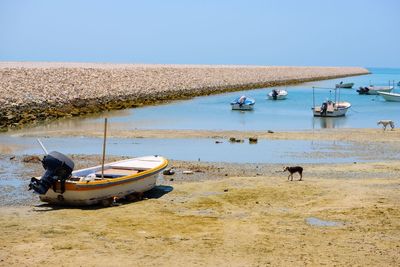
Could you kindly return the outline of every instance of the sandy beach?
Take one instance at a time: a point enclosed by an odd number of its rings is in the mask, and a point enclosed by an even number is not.
[[[308,266],[334,265],[341,266],[397,266],[400,262],[400,226],[399,189],[400,161],[392,161],[337,164],[304,164],[304,181],[300,182],[296,173],[293,182],[287,180],[287,173],[282,172],[283,164],[247,164],[171,161],[170,165],[177,173],[172,176],[161,176],[155,194],[149,194],[145,200],[134,202],[121,201],[119,206],[105,208],[101,207],[73,208],[42,205],[36,196],[26,191],[26,184],[22,182],[19,198],[12,202],[7,187],[2,188],[0,202],[0,244],[2,248],[0,255],[1,265],[33,265],[51,266],[58,264],[69,266],[83,265],[90,266],[131,265],[158,266],[186,266],[190,265],[207,266],[285,266],[289,265]],[[397,147],[399,140],[398,131],[383,131],[379,129],[351,129],[338,131],[330,130],[323,135],[330,138],[367,141],[368,136],[375,140],[375,144],[390,142]],[[8,155],[2,155],[1,161],[17,171],[20,178],[40,175],[43,171],[40,163],[22,163],[23,156]],[[100,162],[99,156],[70,155],[80,169]],[[266,138],[276,135],[285,138],[309,138],[312,133],[301,132],[266,134]],[[385,153],[376,145],[374,153]],[[204,132],[199,136],[212,136],[216,134]],[[121,157],[108,157],[108,161],[115,161]],[[183,174],[184,170],[191,170],[193,174]],[[230,136],[232,132],[219,134]]]
[[[172,162],[177,171],[177,175],[161,177],[159,189],[166,192],[135,203],[121,202],[120,206],[111,207],[67,208],[35,204],[33,199],[29,205],[5,206],[0,207],[0,261],[3,266],[25,266],[30,265],[53,266],[57,264],[68,266],[84,265],[88,266],[133,265],[156,266],[186,266],[190,265],[207,266],[285,266],[289,265],[306,266],[336,265],[341,266],[395,266],[399,264],[400,236],[399,181],[400,163],[328,164],[305,166],[304,181],[287,181],[286,173],[280,172],[282,166],[272,165],[209,164],[192,162]],[[188,168],[196,171],[193,176],[181,174]],[[87,157],[87,164],[98,159]],[[27,168],[40,168],[32,163]]]
[[[63,63],[0,62],[0,128],[5,130],[9,127],[18,127],[25,124],[31,124],[35,122],[69,116],[78,116],[108,110],[121,109],[159,103],[176,99],[183,99],[195,96],[214,94],[223,92],[297,83],[318,80],[365,74],[369,73],[367,69],[359,67],[302,67],[207,65],[151,65],[127,64]]]

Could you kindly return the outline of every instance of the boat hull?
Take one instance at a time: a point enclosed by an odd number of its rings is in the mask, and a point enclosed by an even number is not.
[[[53,204],[66,205],[72,205],[77,206],[98,204],[104,200],[115,198],[121,198],[131,194],[136,194],[145,192],[153,188],[156,184],[157,179],[161,171],[167,167],[168,161],[161,157],[157,158],[161,158],[159,166],[131,175],[110,179],[105,179],[101,181],[92,180],[90,181],[85,181],[84,178],[78,181],[71,181],[67,180],[65,184],[65,191],[61,193],[61,184],[59,181],[43,195],[38,196],[41,201]],[[92,168],[75,171],[73,173],[89,173],[92,169],[98,170],[100,166],[97,166]],[[108,164],[109,167],[120,162]]]
[[[378,95],[380,91],[381,92],[385,92],[388,93],[392,91],[394,87],[392,86],[370,86],[365,88],[369,89],[368,90],[361,93],[359,92],[360,94],[373,95]]]
[[[394,93],[389,93],[380,91],[379,94],[381,96],[387,101],[392,102],[400,102],[400,94]]]
[[[253,110],[254,104],[249,105],[247,104],[242,104],[234,103],[236,104],[231,104],[232,108],[232,110]]]
[[[351,89],[354,85],[354,83],[346,83],[344,84],[336,84],[336,88],[342,88]]]
[[[273,92],[269,92],[267,96],[268,99],[271,100],[283,100],[287,98],[288,93],[286,91],[280,90],[279,92],[278,90],[278,95],[274,99]]]
[[[346,115],[347,109],[338,109],[331,112],[321,113],[319,110],[313,109],[313,113],[314,117],[341,117]]]

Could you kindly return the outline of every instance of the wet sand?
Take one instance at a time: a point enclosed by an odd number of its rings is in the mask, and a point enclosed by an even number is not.
[[[383,131],[381,127],[371,128],[360,128],[322,129],[306,131],[275,132],[261,131],[220,131],[198,130],[145,130],[141,129],[129,130],[120,130],[118,126],[124,127],[117,123],[113,123],[113,129],[108,130],[108,136],[112,138],[204,138],[227,139],[232,137],[245,139],[251,137],[256,137],[260,139],[281,140],[331,140],[346,141],[369,142],[400,142],[400,130],[389,130]],[[64,128],[60,130],[50,130],[40,131],[32,129],[27,129],[26,131],[16,132],[15,135],[34,137],[40,137],[44,136],[51,137],[75,137],[79,136],[92,137],[101,137],[105,134],[99,129],[103,129],[100,124],[98,125],[89,125],[90,128],[81,130],[71,129]]]
[[[93,207],[89,208],[66,208],[41,205],[0,207],[0,265],[36,265],[47,266],[59,264],[67,266],[105,266],[116,265],[174,266],[268,266],[338,265],[343,266],[397,266],[400,262],[400,230],[399,185],[400,162],[360,164],[330,164],[305,166],[304,181],[287,181],[286,174],[279,172],[281,166],[215,165],[191,162],[173,162],[177,169],[176,176],[165,176],[160,182],[169,192],[159,197],[108,208]],[[185,169],[197,170],[193,176],[180,173]],[[258,175],[254,171],[259,168]]]

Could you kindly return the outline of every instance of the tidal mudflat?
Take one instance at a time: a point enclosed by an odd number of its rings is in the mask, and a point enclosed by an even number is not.
[[[109,208],[94,207],[84,208],[70,208],[39,205],[33,201],[30,205],[4,206],[0,207],[0,258],[2,265],[37,265],[48,266],[56,264],[73,265],[106,266],[113,265],[116,261],[122,265],[170,266],[207,265],[252,266],[263,265],[375,265],[396,266],[400,261],[399,255],[400,234],[399,183],[400,165],[399,161],[390,163],[340,164],[327,164],[305,165],[304,182],[287,181],[286,174],[279,172],[281,166],[265,165],[261,166],[247,165],[206,164],[193,162],[172,162],[177,171],[175,176],[164,176],[159,183],[170,190],[161,196]],[[334,225],[314,225],[309,223],[309,217],[325,222],[341,222]],[[195,171],[193,175],[186,175],[181,172],[188,169]]]

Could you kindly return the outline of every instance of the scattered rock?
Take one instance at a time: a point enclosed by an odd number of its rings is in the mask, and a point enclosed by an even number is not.
[[[23,157],[22,162],[27,163],[41,163],[41,159],[37,156],[32,155],[28,156]]]
[[[163,175],[174,175],[175,173],[175,172],[172,168],[168,168],[163,171]]]
[[[258,142],[258,138],[256,137],[250,137],[249,139],[249,143],[252,144],[254,144]]]
[[[239,143],[241,143],[245,141],[242,139],[237,138],[233,137],[230,137],[229,141],[233,143],[236,143],[234,142]]]

